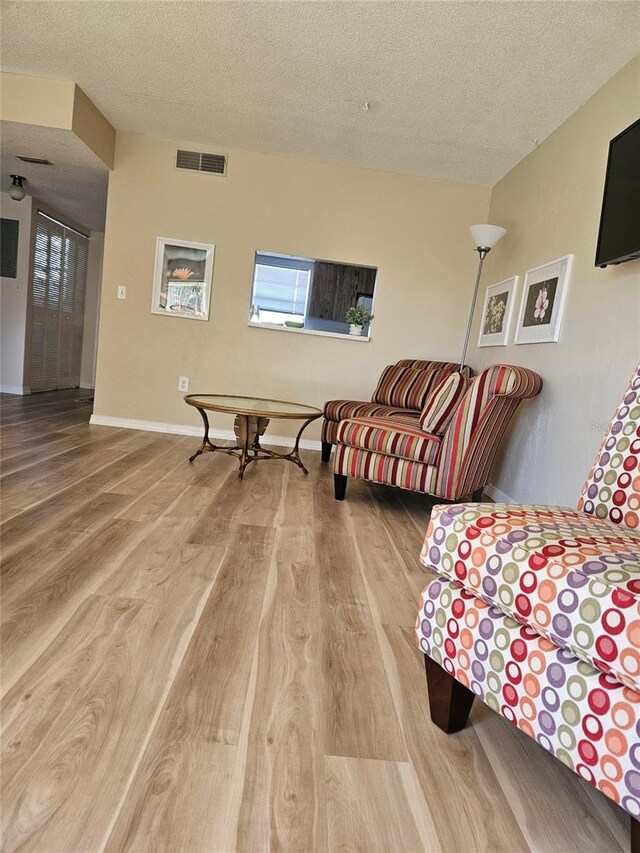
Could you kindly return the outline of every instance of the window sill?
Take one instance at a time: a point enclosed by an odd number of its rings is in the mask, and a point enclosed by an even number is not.
[[[289,327],[283,325],[275,324],[253,322],[249,321],[247,326],[258,328],[290,333],[311,335],[327,337],[359,342],[370,342],[370,335],[359,335],[359,336],[347,334],[310,329]]]

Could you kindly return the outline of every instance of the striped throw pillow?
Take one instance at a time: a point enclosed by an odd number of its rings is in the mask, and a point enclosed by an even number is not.
[[[460,402],[464,396],[470,383],[469,379],[463,374],[455,372],[442,379],[426,400],[420,419],[420,426],[423,431],[436,435],[442,435],[446,430]]]

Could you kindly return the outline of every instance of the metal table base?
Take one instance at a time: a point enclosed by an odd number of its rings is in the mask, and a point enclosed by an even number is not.
[[[242,481],[246,467],[252,462],[270,459],[280,459],[292,462],[300,468],[306,476],[309,472],[302,461],[299,452],[299,445],[302,434],[308,425],[321,415],[315,415],[307,419],[298,431],[293,449],[287,453],[278,453],[262,447],[257,432],[254,440],[250,443],[249,419],[254,416],[237,413],[236,418],[239,428],[239,444],[233,447],[220,446],[213,444],[209,438],[209,423],[206,410],[196,406],[202,418],[204,425],[204,434],[202,443],[199,449],[189,458],[189,462],[193,462],[198,456],[207,451],[224,453],[238,458],[240,463],[238,477]]]

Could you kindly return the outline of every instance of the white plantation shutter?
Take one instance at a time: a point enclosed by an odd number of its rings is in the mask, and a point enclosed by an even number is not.
[[[304,315],[305,311],[313,262],[302,259],[287,258],[257,253],[255,266],[252,302],[262,310],[295,315]]]
[[[31,330],[30,386],[32,391],[79,386],[88,245],[88,238],[39,212],[37,216],[31,300],[32,315]]]
[[[78,381],[74,381],[74,385],[79,385],[80,381],[84,319],[85,297],[89,241],[85,238],[79,238],[76,242],[76,268],[73,304],[72,345],[72,363],[74,367],[74,379],[76,376]]]
[[[65,234],[64,241],[64,256],[65,258],[62,279],[62,300],[61,309],[66,312],[72,312],[74,298],[76,257],[75,242],[72,236]]]
[[[30,385],[33,390],[39,390],[44,388],[44,364],[45,360],[46,314],[49,268],[50,234],[49,229],[38,219],[36,227],[32,289],[31,348],[30,379]]]
[[[46,301],[48,266],[49,240],[49,234],[48,229],[38,220],[36,230],[34,264],[33,292],[32,294],[33,306],[41,307],[45,307]]]

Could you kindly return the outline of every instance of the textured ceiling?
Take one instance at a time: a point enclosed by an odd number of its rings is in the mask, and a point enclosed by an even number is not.
[[[235,147],[492,185],[561,123],[640,50],[640,3],[636,0],[575,2],[534,0],[460,2],[456,0],[397,2],[301,2],[42,2],[2,2],[2,66],[4,70],[76,81],[117,129],[184,140],[220,149]]]
[[[80,224],[92,230],[104,231],[104,224],[109,170],[102,162],[72,131],[2,121],[0,128],[0,159],[2,166],[0,177],[0,189],[7,192],[11,184],[10,173],[19,174],[27,178],[25,189],[26,193],[48,203]],[[16,154],[49,159],[54,165],[48,166],[25,163],[16,158]]]

